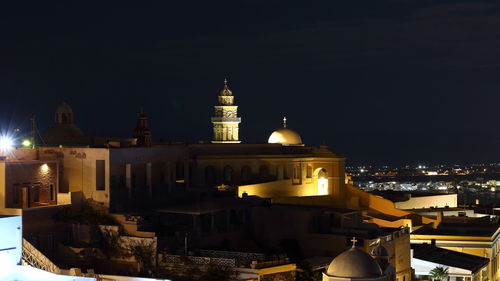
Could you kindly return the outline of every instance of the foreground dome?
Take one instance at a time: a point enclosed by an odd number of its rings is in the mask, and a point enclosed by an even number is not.
[[[330,264],[327,270],[327,275],[332,277],[349,278],[375,278],[383,276],[382,270],[376,261],[368,254],[363,251],[354,247],[337,256]]]
[[[270,136],[268,140],[268,143],[278,143],[284,145],[302,145],[302,141],[300,135],[295,131],[291,129],[287,128],[282,128],[273,132]]]

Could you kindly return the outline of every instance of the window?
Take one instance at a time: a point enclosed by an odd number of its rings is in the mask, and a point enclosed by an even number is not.
[[[308,178],[308,179],[312,178],[313,170],[313,169],[312,165],[307,165],[306,174],[306,178]]]
[[[300,166],[296,164],[296,165],[293,166],[293,179],[300,179]]]
[[[300,164],[294,164],[292,168],[292,183],[295,184],[301,184],[302,177],[301,172],[301,168]]]
[[[96,190],[105,190],[105,160],[96,160],[96,171],[95,175],[96,179]]]

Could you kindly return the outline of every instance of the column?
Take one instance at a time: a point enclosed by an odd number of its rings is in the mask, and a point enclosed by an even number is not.
[[[152,164],[153,163],[150,162],[146,163],[146,188],[147,186],[149,196],[152,197]]]
[[[128,191],[128,198],[131,199],[132,195],[132,168],[130,163],[127,163],[125,166],[126,183],[126,187]]]

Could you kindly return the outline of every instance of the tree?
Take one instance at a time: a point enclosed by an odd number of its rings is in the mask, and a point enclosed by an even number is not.
[[[438,266],[436,267],[430,271],[430,275],[429,276],[434,280],[447,280],[448,278],[448,268]]]
[[[151,276],[156,270],[156,252],[155,247],[153,242],[140,239],[131,243],[130,248],[130,255],[135,258],[139,266],[139,271],[147,276]]]

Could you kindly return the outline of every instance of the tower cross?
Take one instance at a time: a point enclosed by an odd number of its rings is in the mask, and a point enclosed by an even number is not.
[[[228,82],[226,77],[224,80],[224,85],[227,86],[227,82]]]
[[[357,242],[359,241],[355,239],[357,238],[353,237],[350,241],[353,243],[352,246],[352,248],[354,248],[356,243]]]
[[[287,120],[286,115],[283,119],[283,127],[286,128],[287,126],[286,121],[287,123]]]

